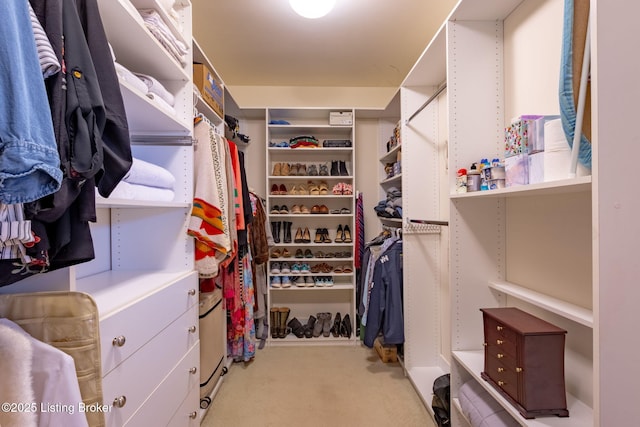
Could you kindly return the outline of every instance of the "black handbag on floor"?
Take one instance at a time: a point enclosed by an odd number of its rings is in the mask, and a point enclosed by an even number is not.
[[[432,407],[434,411],[434,417],[438,427],[451,426],[450,417],[450,374],[446,374],[435,378],[433,386],[433,390]]]

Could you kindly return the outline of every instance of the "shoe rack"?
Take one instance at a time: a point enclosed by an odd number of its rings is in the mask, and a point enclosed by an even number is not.
[[[337,125],[330,124],[330,112],[337,111],[355,116],[354,110],[314,109],[266,109],[267,213],[275,243],[270,252],[268,304],[272,313],[278,312],[278,325],[287,325],[292,321],[290,334],[275,330],[269,332],[268,345],[305,344],[355,344],[355,273],[354,268],[355,214],[355,128],[354,123]],[[309,326],[310,318],[321,319],[333,326],[338,312],[344,324],[345,316],[350,322],[351,334],[339,333],[303,333]],[[330,323],[325,319],[330,314]],[[303,329],[297,328],[299,322]]]

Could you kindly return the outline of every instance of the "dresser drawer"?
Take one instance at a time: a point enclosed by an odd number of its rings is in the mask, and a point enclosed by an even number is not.
[[[518,334],[507,325],[492,318],[488,317],[485,320],[485,336],[487,341],[495,343],[498,340],[511,343],[515,346]]]
[[[199,387],[193,387],[185,400],[173,416],[167,425],[167,427],[199,427],[201,422],[201,413],[199,405],[200,396]]]
[[[486,362],[486,367],[485,372],[493,381],[497,385],[514,399],[518,399],[519,392],[518,390],[519,378],[514,365],[516,360],[506,360],[507,364],[504,364],[501,359],[491,357],[487,357]]]
[[[103,378],[103,395],[105,404],[112,404],[117,399],[123,398],[127,400],[122,407],[114,406],[107,415],[107,426],[111,427],[122,426],[135,412],[163,380],[174,367],[198,341],[198,331],[194,326],[198,324],[198,317],[197,306],[193,306],[190,310],[186,312],[145,345],[137,351]]]
[[[199,365],[199,341],[179,362],[138,411],[124,424],[131,427],[148,426],[167,426],[175,416],[177,410],[181,408],[192,408],[185,416],[176,418],[176,426],[199,426],[199,397],[199,372],[192,370]],[[192,424],[193,420],[187,415],[194,412],[196,424]]]
[[[194,271],[158,290],[152,294],[126,307],[101,321],[100,326],[102,370],[103,376],[107,374],[160,332],[170,323],[198,302],[198,289],[197,272]]]

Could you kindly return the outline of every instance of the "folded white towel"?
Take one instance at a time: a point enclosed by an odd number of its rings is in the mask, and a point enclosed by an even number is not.
[[[149,89],[145,83],[138,77],[132,72],[122,65],[116,62],[114,64],[118,76],[121,81],[125,81],[130,85],[144,94],[147,95]]]
[[[175,99],[173,95],[157,80],[153,77],[149,75],[140,73],[134,73],[138,78],[146,84],[149,93],[152,93],[157,95],[167,102],[169,105],[174,106],[175,104]]]
[[[172,190],[174,189],[175,182],[175,178],[167,169],[146,161],[134,157],[132,160],[132,165],[126,176],[122,179],[127,183]]]
[[[164,99],[157,95],[153,93],[147,93],[147,95],[146,96],[152,100],[162,108],[173,115],[175,115],[176,110],[175,109],[175,108],[168,104]]]
[[[128,183],[129,182],[121,181],[115,188],[108,198],[113,199],[121,199],[130,200],[149,201],[168,202],[174,200],[175,194],[173,190]]]

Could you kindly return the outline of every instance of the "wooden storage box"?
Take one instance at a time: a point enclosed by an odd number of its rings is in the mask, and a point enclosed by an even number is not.
[[[480,375],[503,395],[511,404],[515,406],[524,418],[534,418],[538,415],[556,415],[565,417],[569,415],[567,408],[564,375],[564,347],[566,331],[517,308],[506,307],[500,308],[482,309],[484,325],[484,349],[485,357],[484,370]]]
[[[380,358],[384,363],[388,363],[397,362],[397,345],[388,345],[383,343],[379,337],[374,340],[374,347]]]

